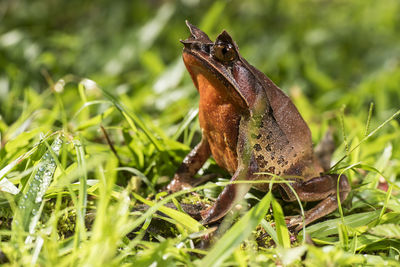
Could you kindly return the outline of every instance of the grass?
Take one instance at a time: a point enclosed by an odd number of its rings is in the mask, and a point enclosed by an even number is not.
[[[109,3],[105,1],[6,1],[0,4],[0,263],[11,266],[104,266],[132,265],[137,266],[192,266],[339,265],[382,265],[397,266],[400,259],[400,160],[400,129],[398,117],[400,107],[399,2],[395,0],[313,1],[189,1],[173,2],[141,1]],[[351,194],[338,210],[306,228],[296,236],[287,231],[283,216],[301,213],[298,204],[283,203],[278,196],[251,190],[242,206],[247,208],[229,216],[218,230],[204,227],[182,210],[183,205],[210,201],[217,196],[230,177],[210,159],[200,174],[216,173],[219,178],[193,189],[194,195],[187,191],[169,195],[161,190],[170,180],[183,158],[200,139],[200,130],[197,120],[197,93],[181,61],[181,44],[177,41],[188,36],[185,19],[205,30],[213,40],[222,29],[227,29],[239,45],[242,55],[252,64],[264,72],[290,96],[311,128],[314,143],[318,144],[328,129],[332,128],[337,146],[332,160],[333,172],[346,174],[352,185]],[[201,249],[200,243],[211,234],[218,236],[208,250]],[[173,203],[179,210],[171,209],[166,203]],[[150,207],[141,210],[143,202]]]

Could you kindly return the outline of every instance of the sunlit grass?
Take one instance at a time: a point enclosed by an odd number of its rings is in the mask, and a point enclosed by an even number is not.
[[[72,0],[55,7],[48,0],[42,5],[24,1],[5,1],[0,7],[0,34],[0,263],[15,266],[119,266],[127,265],[142,266],[195,265],[260,266],[281,264],[330,265],[396,265],[400,259],[400,201],[399,197],[400,157],[399,147],[400,69],[398,24],[400,7],[398,1],[284,1],[277,2],[237,1],[157,3],[150,1],[86,4]],[[181,47],[178,41],[189,36],[184,24],[186,18],[214,37],[226,28],[238,43],[241,53],[248,61],[267,74],[291,97],[311,128],[314,143],[318,143],[330,128],[337,146],[332,161],[332,172],[345,174],[353,186],[351,193],[338,210],[307,227],[297,235],[287,229],[283,216],[302,214],[298,203],[285,203],[276,195],[251,191],[241,205],[243,209],[226,217],[220,229],[205,227],[182,211],[182,203],[212,202],[230,177],[210,159],[200,174],[216,173],[221,178],[194,189],[169,195],[161,191],[173,175],[183,158],[199,140],[201,134],[197,120],[197,93],[180,59]],[[212,235],[217,236],[206,250],[202,245]],[[304,210],[309,209],[309,203],[303,203]]]

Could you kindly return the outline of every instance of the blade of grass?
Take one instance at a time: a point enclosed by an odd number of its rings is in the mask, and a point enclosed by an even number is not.
[[[85,102],[81,107],[72,117],[73,118],[77,117],[80,112],[86,108],[93,105],[102,105],[107,104],[107,106],[111,106],[111,105],[110,101],[104,100],[95,100],[93,101]]]
[[[369,172],[363,180],[363,183],[367,183],[369,188],[376,188],[378,185],[380,176],[384,176],[380,173],[382,172],[386,169],[392,157],[393,149],[392,144],[389,142],[385,147],[380,157],[376,159],[374,165],[374,169],[379,170],[378,172]]]
[[[367,121],[365,129],[365,133],[364,136],[367,136],[368,134],[370,123],[372,116],[374,104],[375,103],[371,102],[370,105]]]
[[[253,230],[260,222],[263,218],[267,212],[273,197],[270,190],[265,197],[234,225],[218,240],[210,251],[204,259],[200,262],[199,266],[220,266],[224,261],[228,257],[229,257],[240,243],[250,235]]]
[[[351,152],[357,148],[363,143],[377,132],[389,122],[395,118],[400,114],[400,110],[399,110],[396,112],[381,124],[376,128],[372,131],[366,136],[355,146],[349,151],[341,158],[330,168],[335,171],[335,167],[343,161]]]
[[[198,114],[198,109],[193,109],[189,111],[185,117],[175,133],[172,137],[173,140],[177,140],[178,138],[182,133],[188,126],[196,117]]]
[[[81,131],[87,128],[97,125],[99,125],[103,120],[111,115],[115,109],[112,107],[110,107],[103,112],[89,119],[85,120],[78,125],[77,126],[75,130],[77,131]]]
[[[56,168],[56,164],[54,159],[48,150],[42,157],[42,158],[36,166],[36,167],[23,191],[18,207],[16,216],[17,220],[15,220],[14,225],[19,223],[26,232],[29,228],[32,217],[35,216],[41,203],[42,203],[44,194],[45,194],[51,182]],[[61,137],[57,137],[51,146],[51,148],[54,154],[58,155],[62,142]]]
[[[271,223],[267,221],[264,219],[261,220],[261,225],[270,236],[277,245],[279,242],[276,231],[275,230],[271,224]]]
[[[32,155],[38,148],[41,143],[51,136],[47,136],[43,138],[36,144],[27,152],[17,158],[0,170],[0,180],[17,165],[25,159]]]
[[[290,248],[290,239],[288,230],[286,224],[282,208],[281,207],[277,201],[273,197],[272,200],[272,206],[275,224],[276,228],[276,232],[278,241],[278,245],[283,247],[284,248]]]
[[[342,106],[340,116],[340,123],[342,130],[343,139],[345,146],[345,150],[347,155],[350,154],[349,149],[349,147],[346,134],[344,122],[344,116],[345,106]]]
[[[159,206],[158,210],[164,213],[173,219],[179,224],[186,228],[191,233],[197,232],[203,229],[204,227],[197,221],[188,215],[179,211],[163,206]],[[139,195],[134,193],[132,193],[134,197],[143,203],[149,206],[153,206],[156,204],[155,203],[149,200],[147,200],[143,198]]]
[[[81,240],[85,240],[86,238],[85,216],[86,212],[87,200],[87,172],[86,165],[85,154],[83,146],[79,140],[74,140],[74,146],[76,151],[78,163],[79,173],[80,171],[79,180],[79,185],[78,202],[76,203],[77,211],[77,215],[76,232]]]
[[[102,92],[107,99],[112,103],[128,122],[134,132],[137,132],[136,124],[137,125],[142,129],[144,133],[149,139],[153,144],[158,151],[164,151],[164,149],[153,134],[152,134],[142,121],[132,112],[128,111],[119,101],[119,100],[112,95],[110,93],[103,89],[101,89]]]
[[[390,199],[391,195],[392,197],[393,184],[391,184],[388,188],[387,192],[386,193],[385,203],[384,204],[381,210],[381,212],[377,221],[376,225],[378,225],[380,222],[387,209],[388,203]]]
[[[150,188],[152,192],[156,193],[156,191],[154,187],[149,180],[143,173],[138,170],[134,168],[128,167],[120,167],[116,169],[119,171],[127,171],[139,177],[146,185],[146,186]]]
[[[342,221],[341,217],[336,219],[333,219],[321,222],[307,227],[307,233],[313,238],[324,238],[329,236],[338,234],[337,224]],[[359,213],[350,215],[344,217],[345,224],[351,227],[355,228],[360,226],[364,226],[370,223],[379,217],[380,210],[375,210],[375,211]]]

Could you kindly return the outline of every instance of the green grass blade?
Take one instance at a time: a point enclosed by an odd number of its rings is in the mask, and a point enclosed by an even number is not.
[[[290,239],[288,230],[286,224],[285,219],[282,208],[281,207],[277,201],[273,198],[272,199],[272,206],[277,235],[278,243],[276,243],[284,248],[290,248]]]
[[[77,126],[75,130],[77,131],[81,131],[88,128],[93,126],[98,125],[105,119],[111,115],[115,109],[112,107],[110,107],[102,113],[98,115],[94,116],[94,117],[84,121],[78,125]]]
[[[164,151],[163,147],[156,138],[139,118],[134,113],[127,110],[119,101],[119,100],[103,89],[101,89],[105,97],[111,102],[112,102],[117,109],[125,118],[128,122],[132,129],[136,132],[137,130],[136,125],[137,125],[142,129],[144,133],[149,139],[153,144],[158,151]]]
[[[388,123],[395,118],[400,115],[400,110],[399,110],[396,112],[382,123],[376,128],[372,131],[366,136],[355,146],[349,151],[332,166],[331,169],[336,169],[334,168],[347,157],[350,153],[356,149],[363,143],[377,132]]]
[[[388,238],[400,239],[400,225],[398,224],[383,224],[373,227],[370,231],[371,233],[378,236],[382,236]]]
[[[116,169],[119,171],[126,171],[131,173],[139,177],[146,185],[146,186],[150,188],[152,192],[156,193],[156,191],[154,187],[147,177],[141,172],[138,170],[134,168],[128,167],[120,167]]]
[[[164,213],[173,219],[179,224],[186,228],[190,233],[198,232],[204,228],[200,223],[188,215],[179,211],[163,206],[162,206],[158,208],[158,210]],[[132,193],[134,197],[143,203],[149,206],[153,206],[156,204],[155,203],[149,200],[147,200],[138,195],[139,194]]]
[[[86,212],[87,200],[87,170],[85,156],[84,148],[80,141],[81,140],[74,140],[74,144],[77,156],[79,172],[80,172],[79,179],[79,186],[78,201],[76,204],[77,210],[77,214],[76,235],[80,235],[80,239],[85,240],[86,238],[85,216]]]
[[[370,124],[372,116],[374,105],[374,103],[372,102],[370,103],[370,107],[369,109],[367,121],[365,129],[365,133],[364,136],[367,136],[368,134]]]
[[[182,133],[196,117],[198,114],[198,109],[193,109],[188,112],[188,113],[185,117],[175,133],[172,137],[173,140],[177,140],[178,138]]]
[[[0,191],[7,192],[15,195],[19,193],[20,191],[17,187],[6,178],[4,178],[0,180]]]
[[[37,165],[28,182],[23,191],[23,195],[22,195],[18,205],[19,209],[16,211],[20,214],[16,214],[16,218],[20,218],[14,223],[20,224],[26,232],[30,226],[31,220],[33,216],[35,216],[46,192],[52,180],[56,167],[56,163],[49,151],[47,151]],[[58,136],[51,146],[51,148],[56,155],[58,155],[62,142],[62,140]]]
[[[16,166],[25,159],[29,158],[33,153],[35,153],[39,146],[40,144],[41,146],[42,142],[48,138],[48,136],[44,138],[30,149],[30,150],[8,164],[0,170],[0,180]]]
[[[229,257],[240,243],[249,236],[254,229],[260,222],[263,218],[267,212],[270,205],[272,198],[271,190],[267,195],[232,227],[218,240],[210,251],[204,259],[200,262],[199,266],[220,266],[224,261],[228,257]]]
[[[264,219],[262,219],[261,222],[261,224],[264,229],[270,236],[277,245],[279,242],[278,237],[276,231],[273,227],[270,222],[269,222]]]
[[[319,223],[307,227],[307,232],[311,237],[320,238],[324,238],[329,236],[338,234],[337,224],[342,222],[342,218],[333,219],[329,220]],[[360,226],[364,226],[370,223],[379,217],[380,213],[380,210],[375,210],[375,211],[359,213],[346,216],[343,219],[346,225],[355,228]]]

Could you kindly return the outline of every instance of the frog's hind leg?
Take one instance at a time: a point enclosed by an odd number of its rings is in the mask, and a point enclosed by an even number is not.
[[[330,168],[331,160],[333,153],[335,149],[335,143],[333,137],[332,131],[330,128],[325,134],[321,141],[320,142],[317,146],[314,151],[316,157],[319,161],[324,170],[324,171],[328,171]]]
[[[317,201],[321,200],[315,207],[305,212],[305,220],[304,224],[306,225],[336,210],[338,206],[337,195],[337,189],[338,175],[323,175],[325,176],[316,177],[305,182],[301,181],[293,183],[292,186],[298,195],[301,201]],[[344,201],[350,191],[350,187],[346,175],[341,175],[339,182],[339,190],[340,200]],[[301,216],[294,216],[289,219],[289,227],[294,227],[297,232],[303,227],[303,221]],[[280,185],[286,194],[281,194],[284,196],[284,200],[289,201],[296,201],[294,194],[288,186],[284,184]]]

